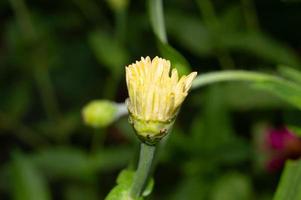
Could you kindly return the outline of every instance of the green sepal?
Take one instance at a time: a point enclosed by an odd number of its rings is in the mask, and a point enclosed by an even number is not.
[[[170,120],[164,122],[164,121],[143,120],[137,118],[130,113],[129,116],[129,122],[133,127],[136,134],[140,140],[148,145],[156,145],[162,138],[166,136],[173,125],[174,122],[176,117],[174,117]]]

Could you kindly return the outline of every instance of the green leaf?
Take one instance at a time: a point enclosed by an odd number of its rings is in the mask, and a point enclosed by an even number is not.
[[[297,82],[295,83],[301,84],[301,72],[293,68],[286,66],[279,66],[278,69],[279,72],[284,76],[291,80]]]
[[[88,37],[89,43],[95,55],[99,62],[99,63],[103,64],[111,71],[115,74],[119,74],[123,72],[123,68],[127,63],[129,59],[129,56],[125,48],[118,43],[117,42],[114,38],[107,33],[99,31],[95,31],[95,32],[90,33]]]
[[[188,61],[176,50],[174,48],[167,44],[165,44],[159,41],[158,44],[161,55],[165,58],[171,61],[172,66],[177,69],[180,75],[188,74],[191,71],[190,68]]]
[[[117,184],[124,185],[131,185],[133,181],[134,175],[135,174],[134,171],[130,170],[122,170],[119,174],[117,178]]]
[[[258,83],[260,82],[255,83],[254,86],[260,89],[263,89],[269,91],[273,94],[279,97],[299,109],[301,109],[301,87],[297,85],[292,82],[284,80],[280,80],[282,81],[272,81],[264,82]]]
[[[15,200],[49,200],[51,199],[49,190],[46,182],[34,165],[32,162],[21,154],[17,153],[16,152],[13,156],[12,168],[11,171],[13,191],[13,196]]]
[[[291,160],[287,161],[283,172],[281,176],[280,182],[277,188],[277,190],[273,199],[274,200],[285,200],[283,199],[292,200],[300,200],[301,198],[301,161],[289,161]]]
[[[151,192],[153,188],[154,184],[154,183],[153,179],[150,180],[145,189],[142,195],[142,196],[144,196],[137,199],[132,199],[129,195],[130,191],[133,181],[135,173],[134,171],[130,170],[122,170],[118,176],[117,181],[117,185],[113,188],[105,199],[106,200],[143,200],[143,198],[144,197],[148,196]]]

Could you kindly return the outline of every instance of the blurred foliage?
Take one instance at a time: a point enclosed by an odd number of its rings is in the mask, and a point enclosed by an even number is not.
[[[143,56],[162,56],[169,59],[180,72],[196,71],[200,74],[213,70],[238,69],[257,70],[279,75],[286,83],[221,83],[192,91],[182,108],[172,133],[159,155],[158,167],[154,173],[154,191],[145,199],[196,200],[248,200],[252,199],[265,200],[273,198],[281,172],[272,173],[257,167],[256,158],[263,153],[254,145],[253,134],[261,122],[277,127],[286,125],[300,135],[301,84],[299,23],[301,19],[300,2],[273,0],[264,1],[256,0],[213,1],[205,0],[188,1],[182,0],[166,0],[162,6],[159,1],[136,2],[127,0],[86,1],[82,0],[65,1],[8,0],[0,2],[0,23],[2,28],[0,34],[0,149],[0,199],[45,200],[55,199],[78,200],[89,200],[104,199],[114,185],[118,172],[127,167],[130,171],[123,171],[117,181],[117,188],[107,199],[118,199],[127,188],[135,166],[138,142],[125,117],[106,127],[92,129],[84,125],[81,116],[81,108],[90,100],[103,98],[122,103],[127,97],[124,75],[124,67]],[[286,166],[274,199],[298,199],[300,184],[300,161],[290,161]]]

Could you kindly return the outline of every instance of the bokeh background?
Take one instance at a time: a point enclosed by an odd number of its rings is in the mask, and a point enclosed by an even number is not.
[[[0,0],[0,183],[0,199],[31,200],[90,200],[103,199],[114,185],[119,171],[127,166],[134,167],[138,152],[139,143],[125,117],[106,127],[94,129],[84,125],[81,115],[82,106],[95,99],[106,99],[123,103],[127,96],[123,67],[145,56],[163,55],[151,25],[146,2],[130,0]],[[301,153],[300,140],[286,129],[287,124],[300,124],[300,112],[272,94],[255,89],[242,82],[216,84],[193,90],[183,106],[172,133],[160,156],[160,160],[154,175],[155,183],[154,192],[148,199],[193,200],[267,200],[273,198],[285,158],[298,158]],[[301,3],[296,0],[199,0],[194,1],[178,0],[164,0],[165,22],[169,44],[187,59],[190,69],[202,74],[211,71],[238,69],[252,70],[276,73],[277,66],[284,65],[300,68],[300,40]]]

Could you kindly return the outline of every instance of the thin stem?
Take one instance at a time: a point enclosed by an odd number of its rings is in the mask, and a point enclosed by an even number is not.
[[[193,89],[210,84],[218,82],[227,81],[272,81],[281,82],[286,81],[278,77],[271,75],[257,72],[253,72],[240,70],[227,70],[229,71],[213,72],[208,73],[201,75],[199,75],[194,81],[192,87]]]
[[[153,27],[153,29],[156,35],[162,43],[166,44],[168,43],[165,25],[164,15],[163,10],[163,5],[162,0],[150,0],[148,1],[150,14],[151,23]]]
[[[131,186],[130,196],[134,199],[140,197],[146,185],[149,175],[156,148],[155,146],[151,146],[143,143],[141,143],[140,155],[139,160],[138,167],[136,171],[132,187]]]

